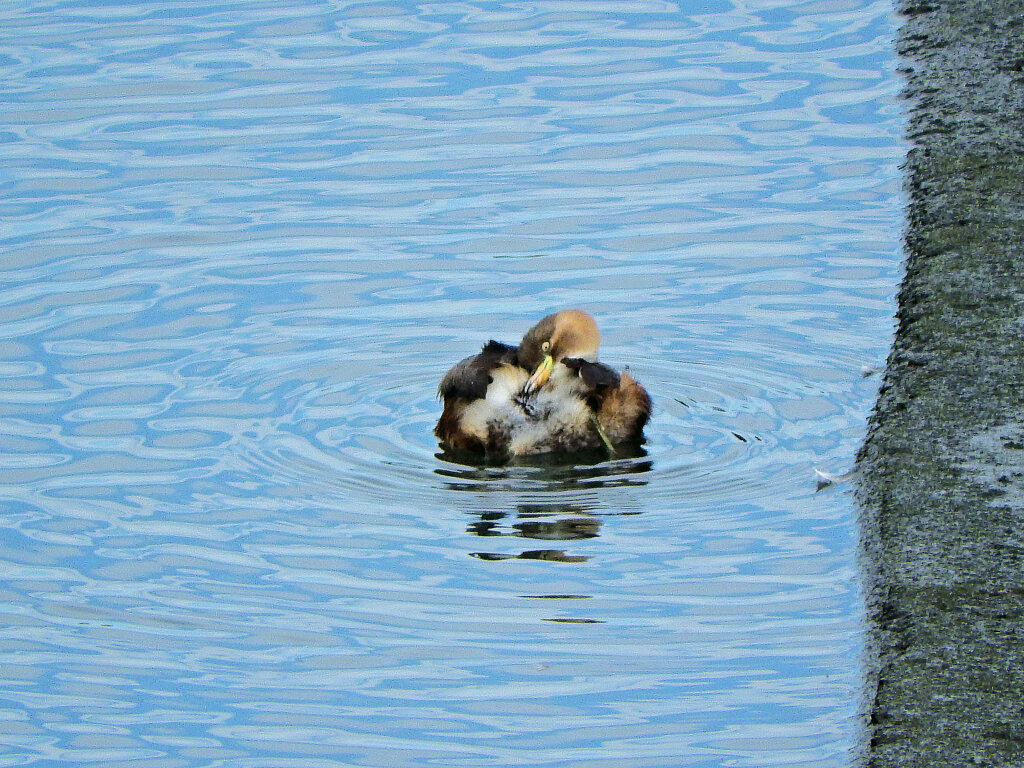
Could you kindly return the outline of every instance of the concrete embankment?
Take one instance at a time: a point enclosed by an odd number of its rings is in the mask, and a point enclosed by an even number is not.
[[[904,0],[898,45],[907,85],[910,148],[905,169],[908,197],[905,276],[898,299],[898,329],[866,441],[858,457],[874,672],[870,687],[867,762],[871,767],[1024,766],[1024,0]]]

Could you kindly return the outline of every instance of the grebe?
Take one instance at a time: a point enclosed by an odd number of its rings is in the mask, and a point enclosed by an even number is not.
[[[518,348],[491,339],[479,354],[465,358],[450,369],[440,383],[438,391],[445,404],[434,433],[448,447],[498,458],[558,452],[578,452],[604,448],[613,457],[618,446],[639,445],[652,406],[648,393],[626,372],[620,373],[597,360],[600,334],[592,316],[580,310],[565,310],[545,317],[526,333]]]

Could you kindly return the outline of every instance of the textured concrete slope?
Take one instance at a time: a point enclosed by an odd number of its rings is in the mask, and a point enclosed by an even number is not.
[[[873,647],[877,674],[871,704],[869,761],[870,766],[1024,766],[1024,0],[906,0],[900,9],[905,15],[898,43],[908,85],[911,148],[906,166],[909,202],[906,242],[906,274],[899,297],[898,329],[879,398],[859,460]]]

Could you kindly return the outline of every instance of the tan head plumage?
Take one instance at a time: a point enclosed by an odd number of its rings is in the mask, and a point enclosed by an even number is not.
[[[518,364],[532,373],[524,389],[527,394],[542,386],[547,380],[556,363],[566,358],[580,358],[596,362],[601,337],[595,321],[589,314],[581,310],[571,309],[548,315],[527,332],[519,346],[518,355]]]

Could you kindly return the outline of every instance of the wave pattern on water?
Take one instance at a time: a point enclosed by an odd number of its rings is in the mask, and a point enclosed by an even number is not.
[[[871,0],[662,2],[360,3],[283,0],[191,5],[159,0],[119,5],[88,0],[72,3],[25,2],[3,11],[0,236],[0,553],[1,765],[95,763],[140,766],[833,766],[850,762],[857,739],[860,632],[852,501],[839,490],[815,494],[812,468],[848,469],[877,383],[858,372],[884,355],[898,254],[898,135],[888,4]],[[445,369],[492,337],[513,341],[542,314],[569,305],[592,310],[604,330],[603,359],[630,368],[656,397],[645,456],[577,465],[465,466],[441,451],[430,433],[440,410],[433,391]]]

